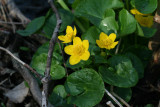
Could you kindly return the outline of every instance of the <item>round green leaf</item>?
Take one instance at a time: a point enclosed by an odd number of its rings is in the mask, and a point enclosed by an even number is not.
[[[54,79],[55,80],[63,78],[65,75],[65,71],[64,67],[63,67],[60,65],[52,65],[51,68],[51,73],[50,74],[53,80]]]
[[[45,53],[41,53],[43,54],[35,55],[32,60],[31,65],[34,69],[36,69],[37,72],[43,75],[44,75],[45,70],[46,66],[47,58],[47,54]],[[53,57],[52,59],[51,70],[51,75],[53,79],[60,79],[64,77],[65,75],[65,69],[61,66],[57,64],[60,64],[60,62]]]
[[[144,74],[144,69],[143,64],[139,58],[135,55],[131,53],[127,53],[125,54],[129,59],[130,57],[131,63],[132,61],[133,66],[136,70],[138,73],[139,79],[143,78]]]
[[[93,26],[89,28],[86,33],[83,34],[82,37],[83,40],[89,40],[89,43],[94,44],[96,44],[96,40],[100,39],[99,38],[100,31],[101,30],[97,29],[97,27]]]
[[[67,94],[63,85],[57,85],[53,90],[50,96],[49,95],[49,100],[51,104],[52,104],[56,107],[73,107],[73,105],[71,105],[67,104],[67,102],[65,98],[67,95]]]
[[[135,5],[137,10],[138,9],[141,13],[148,14],[154,12],[157,7],[157,0],[135,0]]]
[[[104,81],[109,84],[115,86],[125,88],[131,87],[135,86],[138,81],[138,75],[136,71],[133,67],[131,62],[127,57],[121,56],[115,56],[111,57],[108,61],[111,67],[101,66],[99,67],[99,71]]]
[[[63,98],[65,98],[67,95],[67,93],[64,86],[62,85],[57,85],[53,90],[53,92]]]
[[[154,36],[155,32],[156,34],[157,29],[144,27],[141,27],[143,31],[144,35],[144,37],[149,38],[153,36]]]
[[[107,33],[112,30],[115,32],[113,33],[117,33],[117,31],[119,28],[119,27],[114,17],[106,17],[106,18],[102,20],[99,26],[100,29],[106,33]]]
[[[40,28],[44,25],[45,21],[45,17],[44,16],[40,16],[42,17],[36,18],[30,22],[27,26],[25,30],[18,30],[17,33],[23,36],[28,36],[35,33],[39,30],[40,30]]]
[[[119,33],[120,31],[120,36],[124,36],[132,33],[136,30],[136,23],[137,23],[135,19],[127,10],[123,9],[119,12],[119,22],[120,26]]]
[[[98,74],[97,72],[92,69],[83,69],[79,71],[77,71],[69,75],[66,82],[66,86],[67,90],[71,96],[68,99],[69,102],[75,104],[80,107],[92,107],[101,101],[102,98],[104,94],[104,84],[102,79]]]

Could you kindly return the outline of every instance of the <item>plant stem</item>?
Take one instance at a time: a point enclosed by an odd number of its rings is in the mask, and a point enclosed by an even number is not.
[[[129,9],[129,0],[126,0],[126,7],[128,11]]]

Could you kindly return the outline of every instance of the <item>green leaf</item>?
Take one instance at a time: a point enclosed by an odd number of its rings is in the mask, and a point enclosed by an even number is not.
[[[60,17],[61,15],[62,23],[60,28],[60,32],[63,32],[66,28],[66,27],[72,23],[74,19],[74,17],[72,13],[68,11],[61,9],[59,11]],[[51,38],[55,27],[56,26],[56,22],[57,20],[55,14],[53,14],[49,17],[48,18],[47,20],[46,18],[46,22],[43,28],[43,29],[46,34],[48,38]]]
[[[49,42],[44,43],[42,46],[39,47],[39,48],[37,49],[36,53],[34,54],[35,57],[36,55],[40,55],[41,53],[45,53],[48,54],[48,49],[49,49]],[[61,53],[61,50],[60,51],[59,44],[57,43],[55,44],[55,46],[54,46],[54,52],[53,52],[53,56],[56,57],[57,59],[59,59],[60,62],[62,60],[62,56],[61,55],[58,55],[58,53]],[[63,44],[62,44],[63,45]],[[63,47],[63,46],[62,47]]]
[[[126,49],[125,52],[130,52],[134,54],[142,61],[144,68],[146,67],[149,62],[152,55],[152,51],[148,49],[148,47],[140,45],[135,45],[137,46],[133,45],[135,46],[131,46]]]
[[[137,34],[138,35],[142,37],[144,37],[144,34],[142,29],[140,25],[137,23],[136,27],[137,26],[136,32]]]
[[[96,45],[94,45],[90,44],[89,48],[90,54],[94,56],[100,54],[101,52],[100,48]]]
[[[143,31],[144,35],[144,37],[149,38],[151,37],[156,33],[157,29],[144,27],[141,27]]]
[[[69,102],[75,104],[80,107],[92,107],[100,102],[104,94],[104,84],[102,78],[99,76],[97,72],[92,69],[83,69],[79,71],[77,71],[69,75],[68,77],[65,85],[67,90],[71,96],[68,99]]]
[[[105,17],[114,17],[115,19],[115,13],[113,9],[107,9],[105,12],[104,18]]]
[[[58,79],[62,79],[65,75],[66,73],[64,67],[63,67],[60,65],[51,65],[51,71],[50,76],[51,74],[52,79],[57,80]]]
[[[115,86],[125,88],[131,87],[135,86],[138,81],[138,75],[136,71],[133,67],[131,62],[127,57],[121,56],[115,56],[111,57],[108,61],[111,67],[101,66],[99,67],[99,71],[104,81],[109,84]]]
[[[39,30],[40,30],[43,25],[44,25],[45,21],[45,17],[43,16],[40,17],[35,19],[30,22],[27,26],[25,30],[18,30],[17,33],[23,36],[28,36],[35,33]]]
[[[106,33],[109,33],[109,31],[113,30],[115,34],[116,33],[117,33],[118,28],[119,29],[118,23],[116,22],[114,17],[106,17],[106,18],[102,20],[99,26],[100,29]]]
[[[114,92],[115,93],[124,100],[124,101],[129,102],[132,96],[132,92],[131,88],[124,88],[114,87],[113,93]],[[112,99],[110,97],[109,99],[112,101]],[[109,88],[108,86],[107,88]],[[114,102],[114,101],[113,100],[113,102]]]
[[[71,105],[67,104],[67,102],[65,98],[67,95],[67,94],[63,85],[57,85],[53,90],[52,94],[49,96],[49,100],[51,103],[52,104],[56,107],[73,107],[73,105]]]
[[[91,23],[95,25],[105,32],[109,32],[110,31],[106,31],[105,27],[106,28],[109,30],[114,30],[116,29],[117,31],[117,25],[114,23],[116,23],[114,19],[113,17],[113,19],[109,18],[110,19],[104,19],[109,16],[107,15],[111,15],[115,14],[113,12],[115,11],[111,10],[111,9],[123,8],[122,7],[124,6],[122,1],[117,0],[78,0],[74,1],[76,2],[74,6],[75,6],[75,14],[76,16],[80,16],[85,17],[91,21]],[[109,12],[108,14],[106,13]],[[108,10],[109,8],[110,10]],[[112,11],[112,13],[110,12]],[[107,26],[108,25],[110,26]]]
[[[105,59],[105,57],[99,55],[95,55],[95,58],[94,63],[102,63],[100,64],[104,63],[107,63],[107,59]]]
[[[86,33],[83,34],[82,37],[83,40],[89,40],[89,43],[94,44],[96,44],[96,40],[100,39],[99,38],[100,31],[101,30],[97,29],[97,27],[93,26],[89,28]]]
[[[157,29],[153,28],[151,28],[140,26],[137,22],[137,28],[136,32],[139,36],[147,38],[149,38],[153,36],[154,36],[155,32],[156,34]]]
[[[64,86],[62,85],[57,85],[53,90],[53,92],[63,98],[65,98],[67,95],[67,93]]]
[[[154,12],[157,7],[157,0],[135,0],[135,5],[137,10],[138,9],[141,13],[148,14]]]
[[[120,29],[119,33],[120,31],[120,36],[124,36],[132,33],[136,30],[136,23],[137,23],[135,19],[127,10],[123,9],[119,12],[119,19]]]
[[[44,75],[45,70],[46,66],[47,59],[48,53],[49,44],[48,42],[44,44],[40,47],[38,49],[34,55],[31,62],[31,66],[35,69],[41,74]],[[60,50],[58,44],[55,44],[53,55],[52,59],[51,70],[51,75],[53,79],[60,79],[64,77],[65,75],[65,69],[61,66],[60,66],[62,63],[62,56],[58,53],[60,53]]]
[[[37,72],[43,75],[44,75],[45,69],[46,67],[47,55],[48,57],[47,53],[41,53],[43,54],[35,55],[32,60],[31,65],[34,69],[36,69]],[[53,57],[52,60],[51,73],[53,68],[54,70],[53,66],[61,63]]]
[[[133,66],[136,70],[138,73],[139,79],[143,78],[144,74],[144,68],[143,64],[139,58],[135,55],[131,53],[126,53],[125,56],[128,56],[126,57],[130,58],[131,62],[132,62]]]

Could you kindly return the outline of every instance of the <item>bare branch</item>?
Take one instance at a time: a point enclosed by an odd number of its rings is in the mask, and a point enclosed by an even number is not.
[[[40,74],[27,64],[18,58],[14,55],[8,50],[0,46],[0,50],[2,50],[6,52],[7,53],[17,61],[30,70],[39,78],[42,79],[42,76]]]
[[[60,26],[62,22],[62,21],[59,14],[57,9],[54,4],[52,0],[48,0],[48,2],[50,5],[56,16],[57,22],[56,26],[53,33],[52,37],[50,41],[48,54],[46,67],[45,74],[44,73],[45,77],[41,80],[43,84],[43,88],[42,95],[43,93],[42,102],[42,107],[48,107],[48,83],[50,79],[50,72],[52,57],[53,51],[57,38],[58,33],[60,28]]]
[[[111,107],[115,107],[112,103],[111,101],[108,101],[106,104]]]

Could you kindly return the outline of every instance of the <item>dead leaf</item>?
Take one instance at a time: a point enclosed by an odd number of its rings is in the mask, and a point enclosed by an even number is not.
[[[23,102],[23,101],[27,95],[29,91],[29,88],[25,86],[25,83],[23,82],[11,90],[5,93],[4,95],[8,97],[10,100],[11,101],[15,103],[19,103]]]

